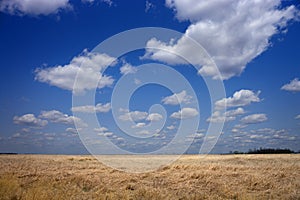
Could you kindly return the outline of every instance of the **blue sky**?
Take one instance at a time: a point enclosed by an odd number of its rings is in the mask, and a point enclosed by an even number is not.
[[[243,151],[256,148],[288,148],[299,152],[300,132],[300,39],[300,6],[299,1],[282,1],[278,0],[252,1],[241,0],[183,1],[176,0],[156,1],[136,1],[132,2],[113,0],[62,0],[50,1],[28,0],[1,0],[0,5],[0,60],[1,70],[0,152],[77,154],[91,152],[114,153],[106,144],[131,153],[150,153],[175,142],[166,153],[199,152],[204,143],[216,142],[211,153],[225,153],[236,150]],[[143,48],[130,51],[116,57],[112,52],[134,44],[139,37],[123,38],[122,43],[112,43],[107,50],[98,45],[109,38],[124,31],[145,27],[159,27],[177,31],[159,35],[159,30],[149,34],[149,29],[140,29],[146,39]],[[210,63],[191,44],[191,39],[202,46],[216,65]],[[213,86],[211,91],[205,80],[213,84],[223,84],[226,94],[222,96]],[[130,95],[128,107],[123,97],[136,87],[135,91]],[[213,132],[209,127],[220,126],[224,124],[222,131]],[[94,113],[102,126],[95,125],[91,122]],[[210,92],[216,93],[219,99],[212,99]],[[81,78],[76,79],[77,72]],[[85,98],[91,95],[91,99]]]

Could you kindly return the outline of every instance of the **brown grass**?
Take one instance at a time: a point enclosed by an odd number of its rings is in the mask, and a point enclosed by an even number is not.
[[[300,154],[296,155],[227,155],[193,156],[187,155],[182,157],[172,165],[163,167],[154,172],[131,174],[106,167],[91,156],[63,156],[41,155],[0,155],[0,199],[14,200],[21,199],[29,200],[80,199],[300,199]]]

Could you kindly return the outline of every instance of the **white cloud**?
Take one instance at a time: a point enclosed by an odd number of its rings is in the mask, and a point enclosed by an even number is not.
[[[169,130],[173,130],[177,128],[173,125],[172,125],[165,127]]]
[[[135,78],[134,81],[135,84],[138,85],[142,83],[141,80]]]
[[[250,90],[246,90],[242,89],[243,90],[238,91],[233,94],[233,97],[224,98],[216,102],[215,103],[216,109],[221,109],[225,107],[225,106],[229,107],[233,107],[244,106],[251,104],[253,102],[260,102],[261,100],[259,97],[260,91],[259,91],[255,93],[254,92]]]
[[[152,113],[148,115],[146,119],[146,120],[151,121],[159,121],[163,119],[163,116],[158,113]]]
[[[29,133],[31,129],[29,128],[22,128],[22,130],[20,131],[27,133]]]
[[[143,120],[147,118],[148,114],[147,112],[137,111],[130,111],[132,112],[127,112],[119,116],[119,119],[125,121],[129,121],[133,120],[134,121],[138,121]]]
[[[219,111],[215,111],[207,120],[207,122],[215,123],[226,122],[235,120],[235,117],[232,117],[226,118],[226,116]]]
[[[82,3],[92,3],[96,0],[81,0]]]
[[[120,112],[123,112],[123,114],[119,116],[119,119],[125,121],[132,121],[130,120],[137,121],[145,120],[150,121],[158,121],[164,118],[163,117],[163,116],[158,113],[152,113],[148,114],[147,112],[139,111],[131,111],[131,112],[125,109],[120,109]],[[143,123],[140,123],[141,127]]]
[[[21,137],[21,134],[20,133],[16,133],[12,135],[12,138],[17,138]]]
[[[300,114],[296,116],[295,119],[300,119]]]
[[[246,116],[240,120],[242,123],[247,124],[252,124],[261,123],[265,121],[267,121],[268,118],[267,118],[266,114],[254,114]]]
[[[217,71],[202,60],[198,52],[193,51],[193,48],[186,38],[191,37],[201,44],[208,52],[216,63],[224,79],[228,79],[234,76],[240,75],[244,70],[247,64],[270,47],[270,38],[274,35],[281,32],[286,29],[288,22],[299,17],[299,12],[294,5],[283,7],[280,0],[251,1],[245,0],[214,0],[206,1],[192,0],[188,1],[176,0],[166,0],[166,5],[176,13],[176,17],[180,20],[188,20],[192,23],[185,32],[184,36],[177,41],[168,43],[161,42],[156,39],[150,40],[147,44],[148,49],[144,57],[165,62],[169,64],[184,64],[185,62],[174,55],[172,52],[176,52],[186,58],[189,58],[193,63],[202,67],[199,71],[200,75],[211,76],[216,79],[219,78]],[[154,49],[150,47],[165,49],[163,50]],[[167,53],[166,50],[172,53]]]
[[[43,119],[36,118],[34,114],[25,114],[25,115],[18,117],[20,116],[15,116],[13,119],[14,123],[17,124],[30,126],[35,127],[42,127],[47,125],[49,123],[45,120],[41,120]]]
[[[224,113],[223,114],[219,111],[215,111],[210,118],[207,119],[207,122],[217,123],[224,122],[234,121],[238,115],[241,115],[245,113],[244,109],[242,108],[238,108],[236,109],[227,111]]]
[[[133,128],[142,128],[146,126],[146,123],[140,122],[142,123],[136,123],[136,124],[131,127]]]
[[[192,118],[198,115],[199,114],[197,110],[193,108],[187,108],[189,107],[185,108],[184,108],[180,110],[177,112],[172,113],[170,117],[172,118],[179,119],[185,119]]]
[[[234,126],[231,131],[233,133],[243,133],[244,131],[240,129],[243,129],[247,127],[249,125],[245,124],[237,124],[235,125]]]
[[[89,52],[85,49],[82,54],[78,56],[73,58],[69,64],[46,68],[45,69],[39,68],[35,70],[36,75],[35,80],[46,83],[53,86],[59,87],[59,88],[73,91],[75,93],[79,93],[88,90],[97,88],[101,88],[112,85],[115,80],[110,76],[103,75],[101,72],[104,68],[110,65],[114,65],[115,58],[109,56],[104,54]],[[77,79],[77,83],[76,88],[74,85],[76,77]]]
[[[110,136],[116,137],[118,136],[115,136],[112,132],[108,132],[108,129],[105,127],[100,127],[98,128],[94,128],[94,130],[97,134],[99,136],[112,137]]]
[[[142,135],[147,135],[151,134],[149,130],[142,130],[138,132],[137,133],[137,134]]]
[[[77,112],[92,113],[96,112],[96,113],[100,112],[104,113],[105,112],[109,112],[111,108],[111,104],[109,103],[103,104],[99,103],[95,106],[91,105],[87,105],[83,106],[72,107],[72,112]]]
[[[111,132],[101,132],[96,135],[102,136],[109,137],[113,136],[113,133]]]
[[[53,123],[59,123],[72,125],[76,122],[83,125],[83,123],[81,119],[77,117],[73,116],[70,116],[59,111],[55,110],[50,110],[52,111],[42,111],[40,115],[39,114],[39,118],[46,119]]]
[[[292,80],[291,79],[290,83],[286,84],[281,87],[281,90],[284,90],[292,92],[300,92],[300,82],[298,78],[296,78]]]
[[[267,128],[260,128],[262,129],[252,130],[251,129],[250,133],[246,133],[244,136],[248,137],[251,139],[261,139],[259,140],[265,139],[269,140],[269,141],[273,139],[288,140],[294,140],[297,138],[294,136],[290,135],[288,130],[284,129],[276,130],[277,129]]]
[[[108,137],[113,136],[113,133],[111,132],[107,132],[103,134],[105,135],[103,136]]]
[[[71,10],[74,8],[71,4],[70,0],[1,0],[0,3],[0,11],[3,12],[7,13],[11,15],[20,15],[18,16],[29,15],[34,16],[45,15],[56,14],[63,10]],[[97,2],[102,2],[107,4],[110,6],[114,3],[110,0],[81,0],[82,3],[89,3],[91,4]]]
[[[94,131],[97,132],[105,132],[109,130],[105,127],[101,127],[99,128],[94,128]]]
[[[113,2],[114,1],[108,0],[81,0],[81,2],[85,3],[89,3],[100,2],[98,1],[103,2],[109,5],[110,6],[112,6]]]
[[[226,111],[225,114],[226,117],[235,117],[236,116],[245,114],[245,112],[243,108],[237,108],[237,109]]]
[[[186,136],[186,140],[184,141],[189,142],[187,141],[193,142],[191,141],[197,140],[198,141],[203,139],[205,135],[205,134],[197,132],[196,133]]]
[[[231,131],[233,133],[238,133],[240,130],[236,128],[232,128]]]
[[[282,130],[277,130],[270,128],[262,128],[258,129],[249,131],[253,134],[276,134],[274,133],[279,134],[285,132],[285,129],[284,131]]]
[[[194,138],[196,139],[203,138],[205,135],[206,134],[200,133],[195,133]]]
[[[250,138],[253,139],[261,139],[265,137],[262,135],[250,135]]]
[[[190,103],[190,101],[192,98],[192,96],[186,94],[188,93],[184,90],[179,93],[174,93],[173,95],[163,98],[162,101],[164,104],[171,105],[177,105],[182,103],[186,103],[186,104]]]
[[[77,134],[78,133],[77,129],[69,127],[68,129],[67,127],[65,131],[70,133]]]
[[[120,73],[123,74],[133,74],[137,72],[137,68],[135,67],[134,67],[128,63],[125,63],[120,69]]]
[[[119,112],[124,113],[128,113],[129,111],[129,109],[119,108]]]
[[[59,11],[67,9],[72,9],[72,7],[69,3],[69,0],[2,0],[0,3],[0,11],[11,14],[12,15],[21,15],[21,16],[26,14],[31,15],[42,15],[57,14]]]

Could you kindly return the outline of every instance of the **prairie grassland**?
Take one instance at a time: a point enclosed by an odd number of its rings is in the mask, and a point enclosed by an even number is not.
[[[144,173],[127,173],[107,167],[91,156],[36,155],[0,155],[0,199],[16,200],[21,199],[29,200],[72,199],[183,199],[300,199],[300,154],[296,155],[211,155],[205,156],[185,155],[169,166],[162,167],[156,171]]]

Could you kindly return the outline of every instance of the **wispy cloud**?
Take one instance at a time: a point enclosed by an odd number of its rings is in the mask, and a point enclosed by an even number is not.
[[[96,113],[100,112],[102,113],[109,112],[111,108],[111,104],[109,103],[104,104],[100,103],[96,104],[95,106],[91,105],[79,106],[73,107],[71,108],[72,112],[79,112],[88,113],[92,113],[96,112]]]

